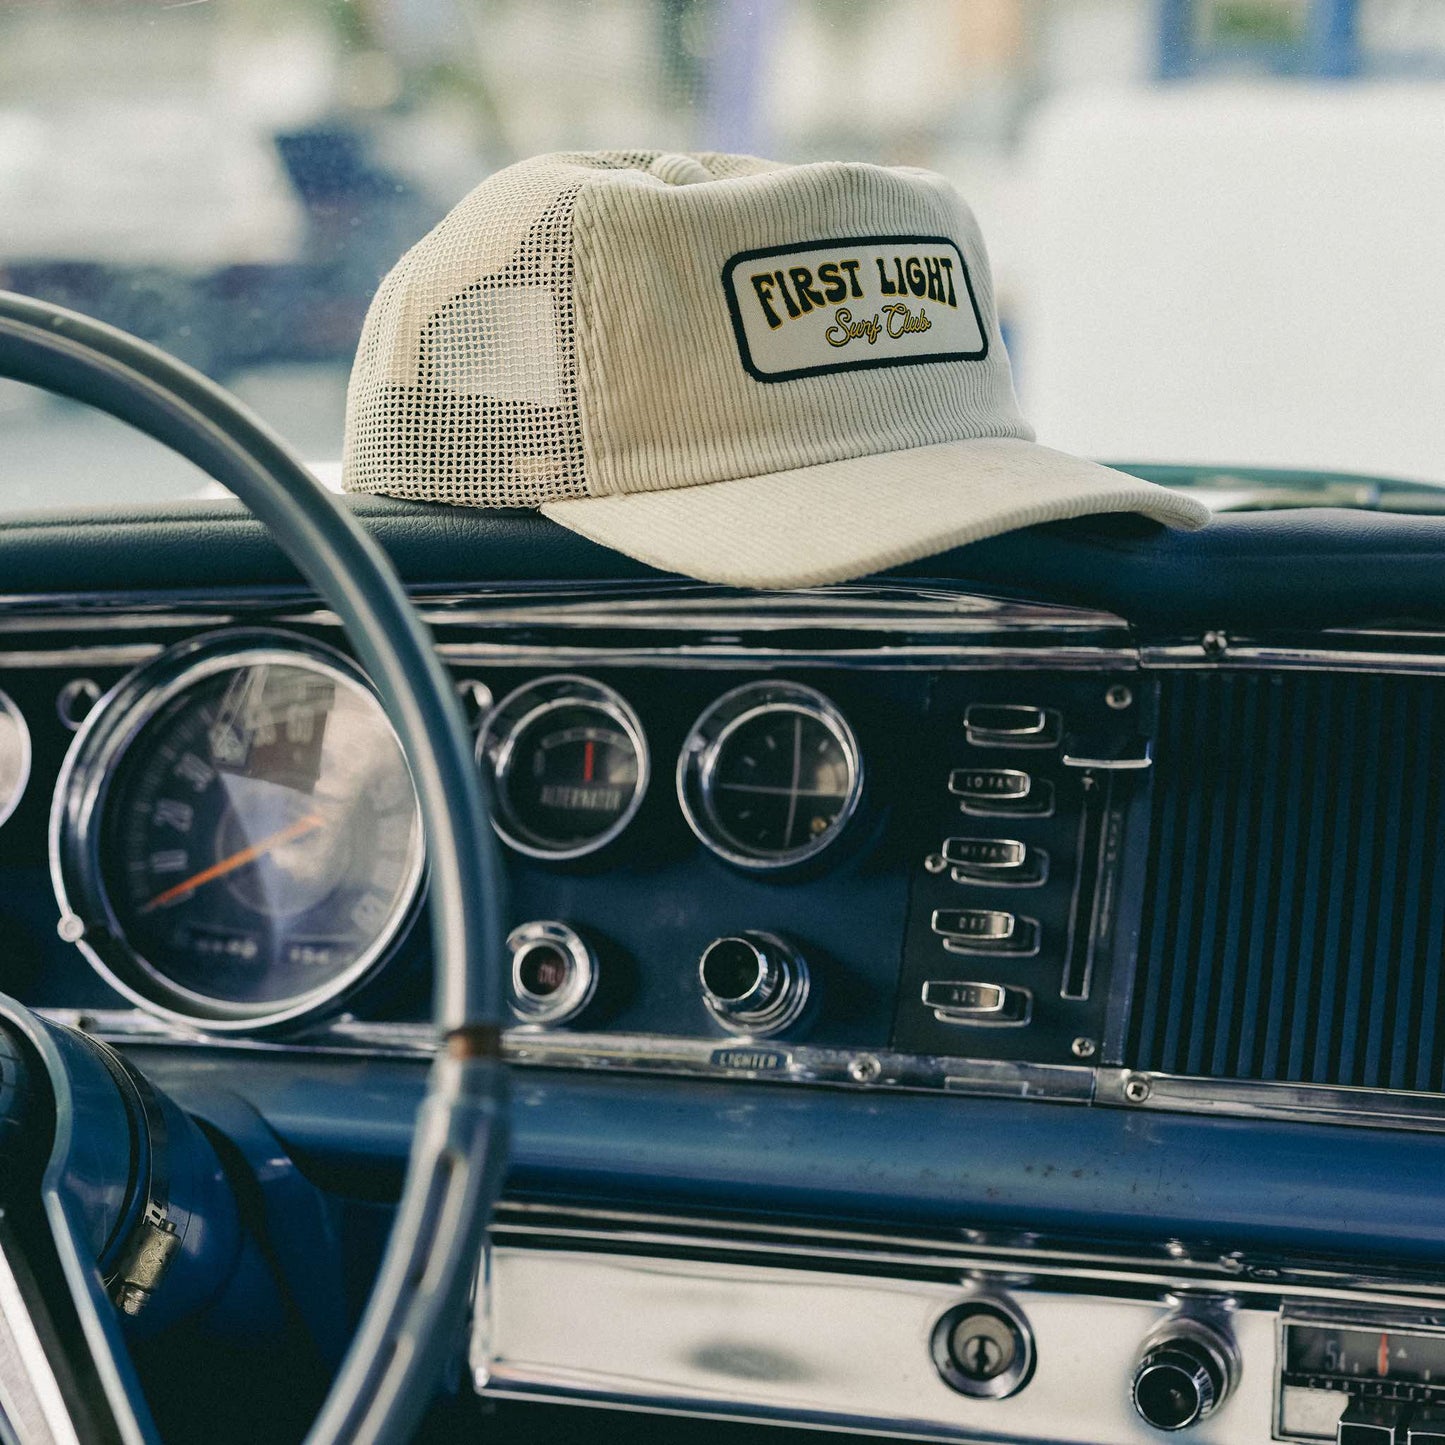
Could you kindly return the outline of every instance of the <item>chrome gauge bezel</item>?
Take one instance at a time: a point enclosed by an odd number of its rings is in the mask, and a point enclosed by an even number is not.
[[[419,822],[402,892],[368,948],[346,969],[312,990],[261,1006],[240,1005],[192,991],[169,979],[126,940],[104,884],[100,853],[102,828],[109,792],[125,756],[152,720],[187,689],[221,672],[259,664],[309,669],[372,701],[389,730],[391,726],[374,689],[359,668],[344,654],[310,638],[273,628],[215,631],[174,646],[124,677],[94,705],[70,746],[57,779],[49,822],[49,868],[60,913],[59,934],[78,948],[98,974],[122,996],[151,1015],[193,1031],[220,1034],[262,1034],[329,1015],[386,964],[418,911],[427,862]]]
[[[857,740],[847,719],[832,701],[812,687],[784,681],[757,681],[742,684],[717,698],[697,719],[684,742],[678,761],[676,783],[679,803],[691,831],[716,855],[736,867],[759,872],[791,869],[818,856],[838,841],[857,809],[863,791],[864,764]],[[717,815],[713,794],[716,771],[729,739],[743,726],[768,713],[800,713],[825,727],[839,744],[847,764],[849,780],[847,793],[836,817],[822,834],[799,847],[771,852],[750,849],[731,836]]]
[[[593,679],[577,674],[552,674],[524,684],[506,695],[486,717],[477,737],[476,754],[479,766],[490,770],[493,793],[492,825],[500,838],[514,851],[531,858],[555,862],[575,860],[601,851],[621,836],[641,808],[651,777],[650,755],[645,732],[635,712],[619,692]],[[570,707],[590,707],[606,715],[621,729],[631,745],[637,761],[637,781],[627,807],[605,831],[577,846],[550,847],[521,836],[515,823],[511,823],[507,785],[518,739],[547,713]]]

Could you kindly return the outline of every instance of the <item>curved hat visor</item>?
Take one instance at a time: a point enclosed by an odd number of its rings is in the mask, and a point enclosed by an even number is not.
[[[1208,521],[1209,511],[1199,500],[1033,443],[1011,438],[980,438],[854,458],[783,472],[655,491],[543,504],[544,514],[575,532],[657,568],[714,583],[761,589],[800,587],[854,579],[1020,527],[1098,513],[1139,512],[1174,527],[1194,529]]]

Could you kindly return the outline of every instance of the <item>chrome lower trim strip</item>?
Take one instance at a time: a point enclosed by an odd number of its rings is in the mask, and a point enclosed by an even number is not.
[[[60,1007],[36,1007],[35,1012],[51,1022],[91,1034],[105,1042],[119,1046],[145,1044],[217,1050],[300,1055],[362,1055],[372,1057],[408,1057],[428,1060],[436,1051],[436,1031],[430,1024],[359,1021],[344,1015],[308,1030],[283,1037],[222,1037],[187,1028],[136,1009],[80,1009]]]
[[[855,1088],[932,1089],[980,1095],[1085,1103],[1093,1096],[1093,1071],[1085,1066],[1046,1065],[910,1055],[879,1051],[794,1045],[780,1040],[751,1041],[737,1038],[685,1039],[640,1035],[571,1033],[524,1025],[506,1031],[503,1054],[509,1063],[545,1067],[790,1083],[813,1083]],[[259,1052],[429,1058],[435,1049],[435,1031],[426,1024],[369,1023],[342,1017],[285,1041],[266,1038],[223,1038],[176,1028],[136,1010],[39,1009],[42,1016],[119,1045],[145,1043]]]
[[[1096,1073],[1096,1103],[1132,1108],[1144,1107],[1190,1113],[1317,1123],[1340,1123],[1358,1126],[1445,1132],[1445,1094],[1404,1092],[1283,1082],[1216,1080],[1101,1067]]]
[[[718,1078],[740,1078],[792,1083],[817,1083],[856,1088],[940,1089],[964,1093],[1085,1103],[1093,1096],[1092,1070],[1085,1067],[911,1055],[882,1051],[814,1047],[775,1040],[754,1044],[732,1040],[661,1039],[642,1035],[564,1035],[512,1030],[506,1040],[506,1055],[512,1062],[553,1067],[652,1072]]]
[[[1156,1245],[1060,1240],[1036,1234],[960,1229],[936,1235],[891,1233],[685,1214],[649,1214],[597,1207],[505,1200],[497,1207],[492,1228],[493,1240],[510,1246],[561,1247],[601,1252],[680,1258],[740,1259],[787,1268],[849,1267],[897,1277],[957,1278],[983,1271],[1013,1278],[1023,1275],[1061,1287],[1088,1288],[1105,1284],[1151,1294],[1189,1293],[1208,1286],[1273,1308],[1282,1294],[1318,1305],[1400,1311],[1402,1318],[1445,1304],[1445,1289],[1436,1270],[1403,1268],[1372,1273],[1304,1256],[1194,1250],[1173,1239]]]
[[[746,668],[755,671],[884,666],[893,671],[984,670],[1117,671],[1137,668],[1137,652],[1129,648],[1051,646],[1026,649],[986,645],[927,644],[838,648],[810,647],[795,649],[726,643],[626,647],[602,644],[568,646],[486,642],[439,641],[436,652],[450,667],[496,665],[540,667],[610,666],[687,668],[693,670]]]
[[[1372,651],[1347,647],[1297,646],[1232,641],[1220,649],[1196,642],[1141,647],[1137,661],[1146,670],[1249,670],[1365,672],[1387,675],[1445,675],[1445,649],[1439,636],[1427,636],[1420,639],[1430,650],[1418,652],[1396,650]]]
[[[506,1031],[503,1053],[510,1063],[525,1066],[793,1084],[819,1084],[857,1089],[944,1091],[960,1095],[1023,1098],[1282,1121],[1445,1132],[1445,1095],[1289,1083],[1192,1078],[1109,1067],[1033,1064],[791,1044],[784,1040],[692,1039],[620,1034],[594,1034],[521,1026]],[[435,1035],[430,1025],[363,1021],[344,1016],[289,1038],[222,1038],[177,1028],[134,1009],[82,1010],[38,1009],[46,1019],[80,1029],[112,1044],[146,1044],[308,1055],[349,1055],[427,1059],[434,1053]]]
[[[504,1035],[504,1055],[509,1063],[555,1068],[771,1082],[824,1084],[859,1089],[941,1090],[965,1095],[1043,1099],[1055,1102],[1089,1103],[1093,1093],[1093,1070],[1083,1066],[1046,1065],[797,1046],[771,1041],[667,1039],[652,1036],[566,1034],[520,1025]],[[36,1010],[51,1021],[77,1028],[115,1045],[146,1044],[255,1052],[429,1058],[435,1052],[435,1034],[429,1025],[370,1023],[341,1018],[289,1041],[261,1038],[223,1038],[173,1028],[147,1015],[127,1010],[50,1009]]]

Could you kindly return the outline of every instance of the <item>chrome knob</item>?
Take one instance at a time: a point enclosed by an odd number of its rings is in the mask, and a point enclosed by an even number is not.
[[[810,991],[810,978],[806,962],[791,946],[777,936],[759,931],[749,931],[716,939],[702,952],[698,968],[704,1003],[716,1021],[730,1032],[751,1037],[776,1035],[795,1023],[806,1006]]]
[[[593,999],[599,978],[596,957],[583,939],[567,925],[553,921],[537,921],[521,925],[512,931],[507,941],[511,956],[511,1008],[520,1020],[528,1024],[553,1025],[567,1022],[581,1013]]]
[[[1238,1369],[1233,1345],[1221,1332],[1198,1320],[1176,1319],[1148,1340],[1136,1368],[1132,1386],[1132,1398],[1136,1411],[1150,1426],[1163,1431],[1182,1430],[1210,1416],[1226,1399]]]

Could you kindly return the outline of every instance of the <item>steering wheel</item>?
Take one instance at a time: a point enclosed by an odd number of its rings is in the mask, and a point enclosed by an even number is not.
[[[334,612],[381,698],[411,768],[428,846],[438,1054],[432,1067],[391,1238],[366,1311],[308,1439],[311,1445],[408,1439],[455,1342],[485,1230],[501,1183],[506,1137],[506,1079],[500,1060],[501,951],[499,862],[467,731],[447,677],[391,565],[374,541],[262,422],[207,378],[133,337],[61,308],[0,291],[0,374],[108,412],[190,459],[241,499]],[[90,1435],[144,1445],[159,1438],[93,1257],[84,1247],[84,1208],[65,1158],[87,1067],[77,1041],[0,995],[0,1156],[41,1155],[43,1210],[99,1395],[83,1411],[68,1407],[46,1346],[55,1342],[24,1283],[34,1275],[15,1254],[13,1230],[0,1230],[0,1441],[8,1441],[6,1413],[25,1440],[85,1441]],[[42,1137],[53,1112],[53,1137]]]

